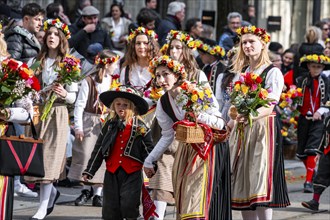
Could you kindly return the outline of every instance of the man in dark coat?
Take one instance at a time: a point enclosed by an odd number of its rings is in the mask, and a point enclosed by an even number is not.
[[[98,43],[102,45],[104,49],[112,49],[111,41],[109,35],[101,27],[99,23],[99,10],[92,6],[86,6],[82,11],[82,17],[75,23],[69,27],[72,34],[69,40],[69,46],[75,48],[76,51],[89,60],[93,60],[88,53],[88,48],[90,45]]]
[[[237,35],[235,31],[236,31],[236,29],[241,27],[242,23],[242,15],[237,12],[232,12],[228,14],[227,19],[228,24],[225,28],[224,26],[224,31],[219,40],[219,45],[225,49],[227,51],[228,51],[233,48],[234,44],[234,39]]]
[[[185,4],[182,2],[178,2],[174,1],[176,2],[171,2],[168,6],[167,12],[167,16],[162,20],[161,21],[158,27],[157,33],[158,33],[159,42],[160,46],[163,46],[166,42],[166,37],[170,30],[180,30],[182,29],[181,24],[185,17]]]
[[[12,58],[25,62],[29,61],[31,58],[36,57],[41,48],[40,44],[35,36],[35,33],[39,32],[40,28],[42,27],[42,23],[44,16],[45,11],[37,3],[31,3],[24,6],[22,10],[22,20],[23,24],[22,27],[17,26],[5,32],[5,39],[7,43],[7,49]]]

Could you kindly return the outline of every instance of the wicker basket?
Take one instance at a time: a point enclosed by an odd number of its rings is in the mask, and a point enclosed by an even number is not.
[[[176,139],[181,142],[188,143],[203,143],[204,141],[204,132],[202,128],[198,125],[194,126],[187,126],[179,124],[178,124],[176,128]]]
[[[226,129],[218,130],[213,130],[213,139],[215,143],[217,143],[226,142],[229,137],[230,131],[230,130],[226,125]]]

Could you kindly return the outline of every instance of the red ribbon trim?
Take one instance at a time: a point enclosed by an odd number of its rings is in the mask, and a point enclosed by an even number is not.
[[[24,167],[23,167],[22,163],[13,146],[10,140],[7,140],[7,143],[17,163],[19,167],[20,171],[20,172],[23,176],[27,171],[31,163],[36,150],[37,144],[38,143],[34,143],[31,151],[27,161]]]

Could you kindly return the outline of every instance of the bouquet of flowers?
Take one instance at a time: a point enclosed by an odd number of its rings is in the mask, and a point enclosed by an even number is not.
[[[62,61],[62,62],[59,63],[59,68],[55,70],[58,73],[57,78],[54,82],[55,84],[59,84],[63,85],[66,84],[70,85],[74,82],[77,82],[81,80],[81,77],[80,72],[81,74],[80,60],[73,56],[67,54]],[[57,97],[57,95],[53,92],[51,92],[49,97],[44,107],[42,117],[41,115],[41,120],[44,121],[47,117]]]
[[[240,79],[234,83],[234,88],[231,88],[230,98],[232,105],[234,105],[238,113],[247,116],[250,127],[252,127],[252,117],[258,116],[258,112],[257,109],[261,107],[269,107],[271,103],[276,100],[268,98],[268,94],[269,90],[262,88],[262,83],[263,79],[258,75],[254,73],[242,73]]]
[[[36,94],[40,89],[40,84],[38,79],[34,75],[33,70],[28,68],[28,66],[24,63],[17,61],[13,59],[7,59],[2,61],[1,65],[0,78],[0,103],[5,106],[10,104],[26,96],[31,92]]]
[[[297,119],[300,113],[297,108],[297,105],[301,100],[303,96],[301,88],[297,88],[295,85],[291,85],[289,89],[285,92],[284,91],[281,95],[279,106],[281,109],[281,118],[283,125],[281,132],[283,137],[287,137],[291,139],[296,139],[296,137]]]
[[[206,110],[210,107],[214,107],[214,103],[212,96],[212,92],[209,86],[206,85],[206,81],[205,83],[191,83],[186,81],[180,86],[181,90],[180,95],[176,96],[176,100],[178,104],[182,109],[186,111],[185,119],[192,122],[196,122],[196,115],[201,112]]]

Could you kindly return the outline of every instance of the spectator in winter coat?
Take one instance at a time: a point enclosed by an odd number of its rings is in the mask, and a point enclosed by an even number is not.
[[[70,26],[70,29],[72,36],[69,40],[69,45],[77,50],[76,51],[86,58],[89,59],[87,49],[92,44],[98,43],[103,45],[103,49],[112,49],[111,42],[109,36],[101,27],[99,23],[99,10],[92,6],[86,6],[82,11],[82,17],[74,24]]]
[[[25,5],[22,10],[22,27],[18,26],[8,30],[5,34],[5,38],[8,47],[8,51],[12,58],[19,60],[23,62],[27,62],[31,58],[35,57],[39,52],[41,47],[35,35],[41,29],[43,17],[45,12],[38,4],[34,3],[30,3]]]
[[[168,6],[167,12],[167,16],[162,20],[161,21],[158,27],[157,34],[158,32],[159,42],[160,46],[163,46],[166,42],[166,37],[170,30],[180,30],[182,29],[181,24],[185,17],[185,4],[182,2],[171,2]]]

